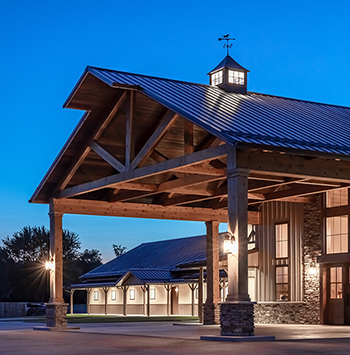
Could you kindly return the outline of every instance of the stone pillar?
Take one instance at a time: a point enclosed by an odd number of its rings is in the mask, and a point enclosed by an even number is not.
[[[50,298],[49,302],[46,306],[46,323],[47,327],[67,327],[67,322],[66,316],[67,314],[67,305],[64,301],[63,296],[63,268],[62,245],[62,221],[63,213],[55,211],[53,203],[50,203],[50,209],[49,213],[50,221],[50,260],[53,261],[54,268],[50,272]]]
[[[219,247],[220,249],[219,240],[219,221],[210,221],[206,222],[207,234],[207,242],[206,246],[207,252],[207,298],[205,303],[203,307],[203,323],[206,325],[220,324],[220,315],[219,304],[220,300],[219,277]]]
[[[203,267],[199,268],[199,272],[198,291],[198,312],[199,322],[202,323],[203,321],[203,308],[202,310],[203,304]]]
[[[230,147],[228,152],[227,159],[228,206],[228,230],[232,235],[237,245],[232,253],[228,255],[228,294],[225,303],[221,303],[220,317],[221,331],[221,335],[227,336],[231,335],[254,335],[254,305],[250,300],[248,293],[248,272],[247,227],[248,221],[247,214],[248,206],[247,201],[248,179],[249,171],[244,169],[238,169],[236,165],[236,151],[234,147]]]
[[[322,226],[323,220],[322,216],[323,208],[322,194],[321,194],[314,197],[316,202],[305,204],[303,204],[304,212],[304,227],[303,250],[303,259],[304,263],[303,274],[304,287],[305,317],[305,323],[312,324],[316,324],[323,323],[323,319],[320,319],[320,297],[321,292],[320,287],[320,279],[321,271],[317,262],[317,257],[322,254]],[[322,309],[321,311],[321,315],[323,315]]]

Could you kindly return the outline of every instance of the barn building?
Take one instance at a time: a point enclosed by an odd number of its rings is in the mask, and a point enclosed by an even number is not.
[[[206,324],[221,322],[221,335],[254,334],[254,312],[256,322],[350,324],[349,244],[350,124],[350,108],[268,95],[248,91],[248,70],[228,56],[209,73],[210,85],[205,85],[128,73],[93,67],[87,67],[63,107],[85,111],[83,116],[31,198],[29,202],[49,204],[51,243],[51,257],[55,267],[51,272],[51,292],[47,312],[47,326],[66,326],[66,320],[62,292],[62,218],[64,214],[75,214],[202,221],[207,224],[205,263],[171,266],[191,271],[191,284],[201,285],[205,271],[206,296],[203,300],[203,317]],[[121,280],[113,280],[114,286],[129,287],[140,281],[145,290],[142,296],[151,301],[152,279],[131,271]],[[218,228],[222,222],[228,223],[228,230],[221,245]],[[220,278],[226,275],[227,295],[221,299]],[[248,248],[254,236],[254,248]],[[175,282],[165,282],[170,288]]]

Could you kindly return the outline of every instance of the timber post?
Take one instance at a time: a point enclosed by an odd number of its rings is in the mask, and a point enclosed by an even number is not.
[[[206,301],[203,306],[203,324],[208,325],[219,324],[220,320],[220,311],[219,304],[220,300],[219,277],[219,247],[220,249],[219,240],[219,221],[206,221],[207,237],[206,245],[207,253],[207,297]]]
[[[74,292],[76,290],[72,289],[70,291],[70,314],[74,314],[74,309],[73,311],[74,304],[73,300]]]
[[[167,292],[167,316],[170,316],[170,297],[171,285],[164,285],[165,288]]]
[[[238,335],[254,335],[254,305],[250,300],[248,292],[248,257],[247,242],[248,244],[247,232],[248,216],[247,218],[248,200],[248,193],[247,195],[249,170],[236,168],[236,149],[232,146],[228,151],[227,162],[228,204],[228,231],[231,236],[233,245],[232,252],[228,254],[228,292],[226,302],[221,304],[220,318],[221,322],[221,335],[227,336]]]
[[[148,285],[146,285],[147,293],[147,315],[149,318],[150,314],[150,286]]]
[[[199,273],[198,292],[198,312],[199,322],[202,323],[203,321],[203,277],[204,273],[203,271],[203,267],[200,267],[199,269]]]
[[[53,267],[50,271],[50,297],[49,302],[46,307],[46,327],[62,328],[67,326],[67,305],[64,301],[63,296],[63,261],[62,248],[63,250],[62,241],[63,236],[62,233],[62,221],[63,213],[55,211],[54,205],[52,201],[50,201],[49,211],[50,223],[50,259],[53,263]]]
[[[87,288],[86,290],[87,296],[87,313],[89,316],[90,312],[90,298],[91,288]]]
[[[105,303],[104,305],[105,315],[107,315],[107,305],[108,301],[107,299],[109,288],[107,287],[103,287],[104,295],[105,295],[104,299]]]
[[[128,286],[123,286],[123,315],[126,316],[127,314],[127,296]]]

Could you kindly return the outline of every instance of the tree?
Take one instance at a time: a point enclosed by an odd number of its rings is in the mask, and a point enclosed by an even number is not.
[[[120,256],[120,255],[124,254],[127,248],[121,245],[119,245],[113,244],[114,254],[115,252],[116,257]]]
[[[0,300],[5,301],[47,301],[49,288],[48,281],[48,272],[45,268],[45,261],[49,259],[50,239],[50,232],[44,227],[34,227],[26,226],[19,231],[14,233],[11,238],[8,236],[2,240],[3,245],[0,248]],[[80,251],[81,243],[79,239],[79,235],[66,229],[63,232],[63,267],[64,285],[68,285],[79,282],[79,276],[102,264],[101,261],[101,253],[96,249]]]

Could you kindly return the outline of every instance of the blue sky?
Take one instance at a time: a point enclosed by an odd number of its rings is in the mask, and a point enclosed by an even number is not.
[[[49,225],[47,206],[29,204],[28,200],[81,116],[83,112],[63,109],[62,105],[86,66],[90,65],[143,74],[208,84],[207,73],[219,63],[226,53],[217,37],[228,33],[236,39],[230,55],[250,71],[248,79],[248,90],[258,92],[346,106],[350,106],[350,26],[349,22],[350,2],[346,0],[330,1],[297,0],[291,1],[178,1],[174,2],[160,1],[15,1],[2,1],[0,7],[1,83],[0,88],[2,151],[0,159],[0,240],[27,225]],[[112,244],[123,244],[130,249],[141,242],[206,233],[204,223],[197,223],[65,215],[63,225],[79,234],[85,248],[100,249],[105,261],[113,257]]]

